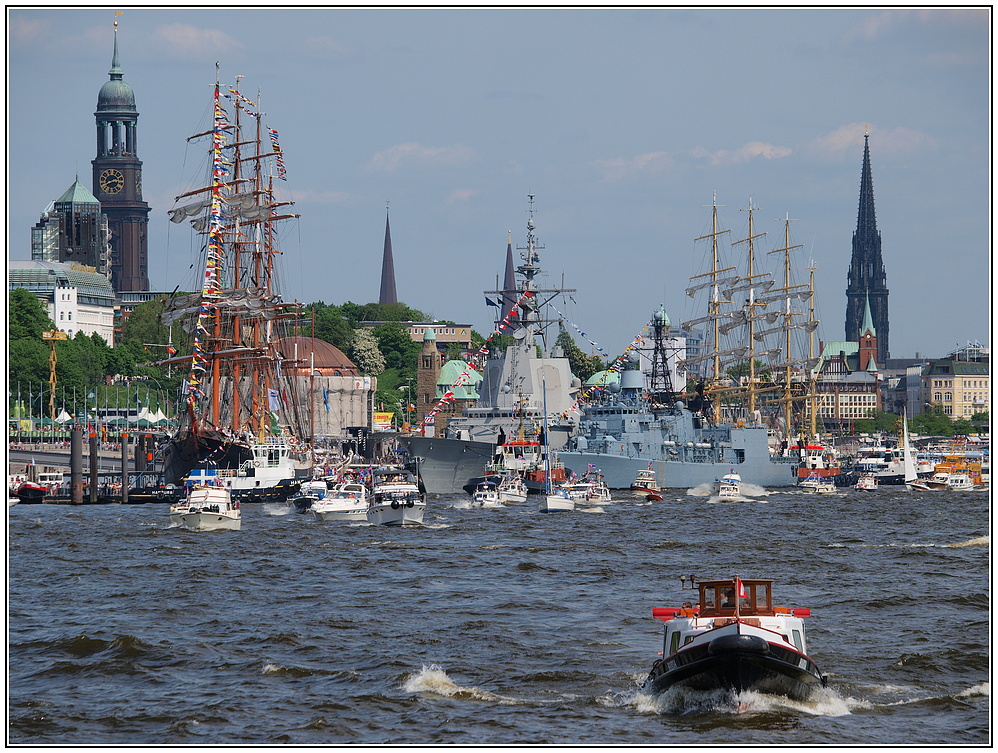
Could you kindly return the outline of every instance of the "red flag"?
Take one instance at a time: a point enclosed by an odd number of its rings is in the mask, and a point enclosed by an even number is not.
[[[740,578],[736,578],[737,584],[738,594],[739,598],[747,598],[747,592]]]

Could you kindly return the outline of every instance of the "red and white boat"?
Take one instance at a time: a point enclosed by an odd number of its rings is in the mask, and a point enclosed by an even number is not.
[[[804,618],[811,615],[809,609],[773,606],[772,579],[734,579],[699,582],[699,605],[688,602],[681,607],[653,608],[653,616],[665,622],[664,645],[661,658],[655,661],[644,685],[645,692],[658,693],[674,687],[703,690],[755,691],[804,701],[828,681],[807,653]]]
[[[797,471],[798,484],[803,481],[816,476],[823,479],[828,478],[838,485],[837,477],[841,476],[841,464],[834,449],[817,444],[806,444],[800,448],[800,457],[801,461]]]
[[[662,501],[661,490],[657,481],[656,471],[650,468],[638,470],[634,481],[629,488],[635,496],[642,497],[650,501]]]

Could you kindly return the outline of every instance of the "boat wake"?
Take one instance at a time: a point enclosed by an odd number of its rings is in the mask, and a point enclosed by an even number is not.
[[[293,511],[293,506],[288,504],[264,503],[263,508],[265,514],[273,516],[283,516],[287,515]]]
[[[757,499],[747,496],[741,495],[735,498],[725,498],[713,495],[707,499],[707,503],[744,502],[768,503],[768,500],[762,499]]]
[[[445,697],[469,701],[482,701],[503,704],[518,704],[522,701],[482,690],[476,687],[466,687],[456,684],[438,664],[422,665],[421,670],[408,676],[401,684],[401,689],[410,693],[429,693]]]
[[[943,547],[954,548],[972,546],[990,546],[990,535],[975,538],[962,542],[942,545]]]
[[[871,707],[869,702],[839,695],[835,690],[827,687],[816,689],[809,701],[796,701],[783,696],[777,696],[751,691],[736,692],[723,690],[699,691],[678,687],[674,687],[658,695],[649,694],[641,690],[636,691],[631,703],[639,712],[666,715],[686,715],[724,713],[729,714],[755,714],[785,711],[794,711],[816,716],[841,716],[851,714],[853,709]]]

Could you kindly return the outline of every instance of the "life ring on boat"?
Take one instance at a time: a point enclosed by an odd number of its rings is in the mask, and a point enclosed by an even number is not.
[[[392,509],[398,509],[399,505],[398,501],[394,500],[392,500],[390,504]]]
[[[163,490],[158,489],[154,491],[154,496],[157,498],[161,499],[165,497],[165,491]]]

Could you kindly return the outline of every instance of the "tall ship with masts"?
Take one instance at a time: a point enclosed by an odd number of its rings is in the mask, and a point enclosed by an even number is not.
[[[207,173],[202,185],[177,197],[178,205],[169,213],[174,223],[189,220],[199,246],[202,273],[199,293],[171,296],[160,319],[165,325],[180,319],[192,342],[191,353],[162,361],[188,368],[180,427],[163,451],[164,476],[167,483],[179,483],[195,470],[199,479],[227,487],[238,500],[261,501],[287,498],[311,474],[310,437],[293,376],[296,354],[282,352],[281,342],[300,315],[300,304],[283,300],[277,284],[278,225],[299,215],[286,212],[292,202],[276,199],[274,180],[287,180],[277,130],[264,126],[264,115],[258,103],[240,93],[238,83],[223,91],[216,74],[210,129],[187,139],[208,141]]]
[[[611,488],[628,488],[640,471],[653,470],[662,488],[692,488],[736,471],[745,482],[768,488],[795,485],[802,454],[786,439],[800,422],[801,413],[793,407],[813,395],[808,362],[794,346],[793,330],[814,331],[813,306],[805,322],[794,301],[810,301],[814,286],[794,284],[790,274],[790,253],[789,230],[785,247],[769,253],[784,253],[783,285],[756,266],[755,251],[754,207],[749,206],[749,230],[744,242],[747,254],[743,271],[736,263],[726,267],[720,258],[720,238],[729,231],[719,229],[716,200],[712,206],[711,231],[694,240],[710,242],[708,270],[693,277],[686,293],[692,298],[705,295],[706,315],[681,323],[686,332],[701,326],[705,332],[704,346],[698,355],[682,354],[678,359],[694,387],[687,393],[684,385],[674,385],[668,365],[671,324],[663,306],[652,317],[651,369],[646,378],[636,360],[624,367],[613,390],[603,390],[584,406],[579,432],[558,455],[568,466],[599,466]],[[735,377],[728,373],[736,365]]]
[[[575,399],[582,382],[573,376],[569,362],[555,342],[556,334],[551,329],[559,320],[548,315],[548,305],[555,297],[575,291],[564,288],[540,288],[537,278],[542,272],[539,251],[545,248],[537,240],[533,204],[534,195],[530,195],[526,246],[518,246],[521,262],[516,268],[516,291],[486,291],[486,295],[497,293],[512,299],[514,316],[506,318],[509,325],[502,332],[512,335],[514,342],[502,351],[484,361],[476,405],[449,420],[441,437],[415,435],[399,437],[416,466],[428,493],[461,493],[470,479],[481,476],[505,439],[522,435],[525,426],[528,436],[542,438],[545,452],[563,447],[577,428],[579,411]],[[546,393],[547,432],[543,429]]]

